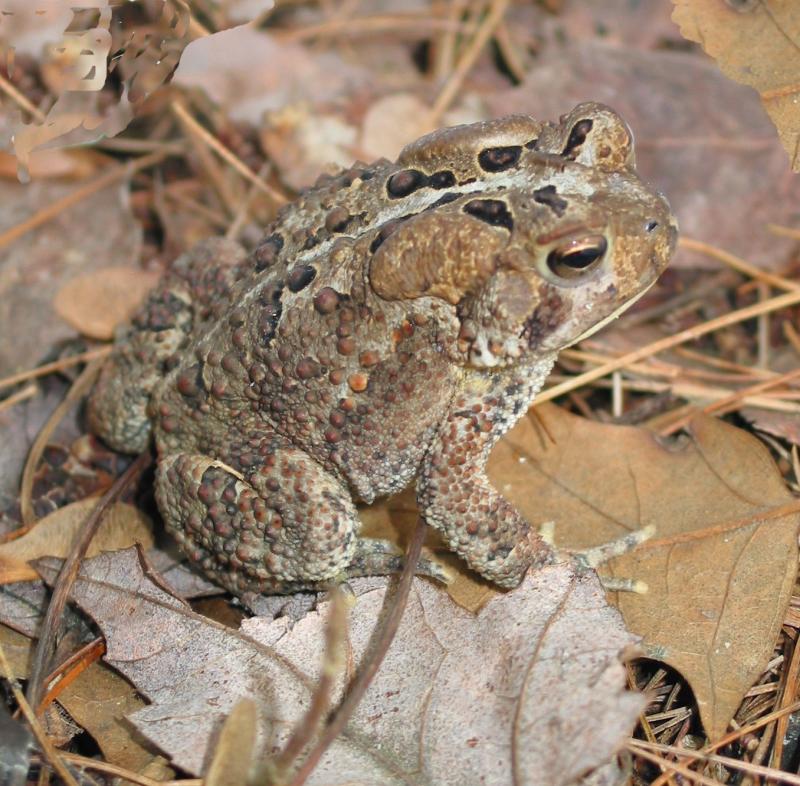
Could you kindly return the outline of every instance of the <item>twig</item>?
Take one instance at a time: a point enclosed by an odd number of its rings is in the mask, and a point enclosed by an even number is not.
[[[0,665],[7,678],[13,694],[22,713],[25,717],[48,762],[68,786],[78,786],[78,783],[72,774],[64,764],[59,753],[48,737],[31,708],[30,704],[26,699],[12,674],[10,665],[0,642]]]
[[[687,751],[687,753],[695,755],[698,760],[704,755],[727,745],[771,723],[778,718],[787,717],[800,709],[800,699],[787,706],[767,714],[750,724],[730,732],[721,738],[697,751]],[[670,776],[666,773],[656,779],[650,786],[665,786]]]
[[[0,413],[15,406],[16,405],[33,397],[38,393],[39,389],[35,384],[31,384],[6,398],[0,401]]]
[[[757,317],[761,314],[777,310],[800,303],[800,290],[775,297],[735,311],[704,323],[682,331],[672,336],[658,340],[560,384],[546,389],[537,396],[536,403],[541,403],[550,400],[603,377],[612,372],[676,346],[733,324]]]
[[[24,110],[40,123],[45,122],[46,118],[45,114],[34,105],[9,81],[0,73],[0,89]]]
[[[650,743],[639,740],[632,739],[627,742],[628,749],[637,754],[642,754],[646,752],[661,752],[680,757],[686,757],[696,760],[718,763],[726,767],[755,775],[759,775],[796,786],[800,786],[800,776],[783,771],[715,754],[702,754],[698,756],[696,751],[691,751],[657,743]],[[677,768],[677,764],[663,760],[660,763],[663,767]],[[704,776],[689,770],[686,775],[698,780]]]
[[[343,664],[342,651],[347,635],[347,601],[341,589],[337,587],[331,597],[331,607],[325,630],[325,648],[321,674],[310,704],[302,720],[298,723],[284,749],[268,767],[278,775],[277,781],[282,782],[289,768],[318,732],[321,723],[329,710],[336,677],[342,672]],[[256,778],[257,783],[262,779]]]
[[[427,529],[424,519],[420,517],[406,555],[406,562],[398,582],[393,605],[389,612],[371,655],[354,681],[347,695],[343,700],[333,718],[308,756],[288,786],[302,786],[313,770],[326,750],[346,726],[378,670],[394,638],[406,606],[416,568]]]
[[[286,197],[263,181],[252,170],[199,123],[186,109],[179,100],[171,104],[172,111],[189,132],[196,136],[242,176],[264,193],[277,205],[282,205],[288,201]]]
[[[763,270],[728,252],[707,243],[683,236],[679,241],[679,247],[704,254],[720,261],[735,270],[749,277],[786,291],[800,291],[800,284],[781,276]]]
[[[111,351],[111,347],[108,346],[93,350],[71,356],[46,364],[0,379],[0,390],[13,386],[21,382],[47,375],[51,373],[61,371],[72,366],[107,356]]]
[[[36,469],[49,439],[55,428],[71,407],[79,401],[92,385],[104,361],[104,357],[97,357],[88,364],[75,381],[64,399],[51,414],[46,422],[37,435],[28,453],[20,484],[20,508],[23,526],[26,530],[32,527],[36,520],[32,500],[32,492]]]
[[[735,392],[726,397],[706,405],[702,410],[705,414],[724,413],[732,411],[742,404],[743,400],[755,394],[785,383],[800,376],[800,368],[792,371],[758,383]],[[697,412],[692,412],[668,426],[661,429],[659,433],[663,436],[667,436],[684,427]]]
[[[99,501],[74,540],[69,555],[64,562],[54,585],[51,599],[39,631],[39,636],[32,660],[27,691],[28,702],[33,706],[38,706],[45,688],[44,679],[51,655],[52,646],[59,632],[63,611],[73,585],[77,577],[82,560],[93,537],[96,533],[108,508],[139,473],[148,467],[152,460],[150,452],[146,451],[139,455],[123,474],[119,476],[115,482]]]
[[[489,11],[483,22],[436,99],[430,113],[432,122],[438,123],[442,115],[450,105],[461,87],[464,79],[482,50],[502,20],[509,4],[510,0],[492,0]]]

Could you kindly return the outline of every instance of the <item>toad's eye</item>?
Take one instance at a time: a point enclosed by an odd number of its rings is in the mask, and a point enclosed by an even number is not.
[[[547,258],[547,265],[551,272],[560,278],[571,279],[584,275],[594,269],[603,257],[607,249],[607,241],[603,235],[590,235],[578,238],[574,238],[550,251]]]

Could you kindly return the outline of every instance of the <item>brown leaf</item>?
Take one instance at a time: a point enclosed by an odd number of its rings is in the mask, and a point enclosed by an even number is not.
[[[565,786],[609,760],[644,704],[641,696],[626,692],[619,654],[633,643],[593,576],[576,577],[566,565],[548,567],[528,577],[518,589],[492,600],[477,616],[457,607],[439,587],[416,579],[405,616],[385,662],[344,734],[334,742],[307,783],[311,786],[327,786],[355,782],[393,784],[518,784]],[[241,696],[253,698],[259,710],[259,747],[270,754],[281,748],[306,708],[318,677],[325,634],[326,604],[291,627],[286,620],[250,619],[239,634],[197,615],[144,576],[136,550],[101,555],[83,566],[72,596],[103,630],[108,648],[106,659],[154,702],[130,718],[137,728],[171,755],[175,763],[193,773],[201,772],[209,744]],[[356,596],[352,612],[348,681],[359,667],[388,602],[386,580],[368,579],[351,582]],[[55,575],[47,559],[36,564],[43,573]],[[338,702],[346,685],[341,679],[336,689]]]
[[[689,439],[662,443],[646,429],[606,425],[573,416],[552,405],[537,406],[499,445],[490,459],[490,475],[496,485],[533,522],[555,521],[558,543],[576,549],[605,542],[652,523],[657,528],[656,539],[612,563],[613,575],[641,579],[649,584],[648,594],[619,593],[618,604],[629,627],[643,637],[648,653],[680,669],[694,690],[705,726],[712,739],[722,735],[742,698],[769,660],[787,606],[797,563],[797,533],[800,503],[789,493],[765,446],[749,434],[705,415],[692,421]],[[543,419],[544,428],[536,427],[536,417]]]
[[[65,284],[55,296],[53,304],[58,315],[83,335],[100,340],[112,340],[117,324],[128,321],[160,276],[159,272],[143,270],[131,267],[106,267],[78,276]]]
[[[38,574],[27,563],[42,556],[67,557],[76,533],[83,525],[99,500],[91,498],[63,506],[44,518],[24,536],[0,545],[0,583],[4,584],[29,579],[38,578]],[[139,542],[145,549],[153,545],[152,524],[149,518],[134,506],[124,503],[116,503],[108,509],[97,533],[90,544],[87,555],[93,556],[101,552],[124,548]]]
[[[800,5],[791,1],[766,4],[752,0],[745,2],[709,2],[705,0],[672,0],[675,6],[672,17],[686,39],[700,44],[708,55],[715,59],[722,72],[732,80],[751,87],[758,91],[763,105],[776,127],[795,171],[800,171],[800,100]]]

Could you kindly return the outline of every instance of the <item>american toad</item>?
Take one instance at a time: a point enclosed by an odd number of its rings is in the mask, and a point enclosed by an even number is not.
[[[677,229],[665,198],[643,184],[635,172],[631,132],[615,112],[599,104],[582,104],[554,124],[517,116],[437,131],[405,147],[398,161],[361,165],[327,178],[282,211],[252,254],[223,239],[209,240],[180,258],[119,341],[90,399],[89,416],[93,430],[119,451],[139,452],[154,438],[158,455],[156,498],[168,529],[207,576],[237,594],[319,588],[348,576],[395,570],[398,557],[381,542],[360,538],[354,498],[368,501],[401,490],[416,477],[420,511],[474,570],[503,587],[515,587],[527,569],[553,560],[553,549],[489,483],[483,469],[492,445],[526,412],[561,350],[595,331],[626,308],[656,280],[675,247]]]

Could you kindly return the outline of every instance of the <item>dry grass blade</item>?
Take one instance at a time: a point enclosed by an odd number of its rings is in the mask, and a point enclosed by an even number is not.
[[[38,392],[39,388],[35,384],[30,384],[7,398],[0,401],[0,413],[22,402],[34,397]]]
[[[49,363],[0,379],[0,390],[10,387],[25,381],[47,375],[51,373],[62,371],[75,365],[104,357],[112,351],[110,346],[71,356]]]
[[[763,381],[733,393],[708,405],[701,410],[707,414],[731,412],[742,405],[743,401],[751,397],[756,393],[763,392],[771,388],[785,383],[800,376],[800,368],[768,380]],[[675,422],[660,429],[659,432],[663,437],[671,434],[687,425],[696,412],[690,412],[678,418]]]
[[[800,291],[800,284],[791,280],[763,270],[728,252],[707,243],[683,236],[679,241],[679,247],[685,249],[701,253],[720,261],[737,271],[756,280],[786,291]]]
[[[394,638],[404,612],[427,530],[427,526],[424,520],[420,517],[406,554],[406,562],[398,582],[393,605],[386,618],[379,636],[375,642],[373,651],[328,725],[307,757],[290,782],[288,786],[302,786],[334,739],[342,732],[375,676]]]
[[[89,363],[72,386],[64,399],[53,412],[37,435],[30,449],[20,484],[20,507],[24,532],[33,526],[36,518],[33,510],[32,493],[35,476],[35,472],[48,441],[55,428],[64,416],[84,395],[91,387],[104,361],[104,356],[96,358]]]
[[[536,402],[541,403],[555,398],[639,361],[725,327],[800,303],[800,291],[793,291],[729,313],[723,316],[682,331],[670,337],[663,338],[613,360],[605,364],[545,390],[537,396]]]
[[[489,11],[480,27],[436,99],[431,110],[431,118],[434,123],[438,122],[442,115],[448,108],[460,89],[464,79],[495,30],[502,21],[509,4],[510,0],[491,0]]]
[[[800,786],[800,776],[773,768],[714,754],[706,754],[698,755],[698,752],[656,743],[650,743],[639,740],[629,740],[627,747],[637,755],[642,755],[646,752],[653,754],[664,753],[683,758],[688,757],[695,761],[702,761],[708,763],[717,763],[729,768],[750,774],[766,777],[778,783],[785,783]],[[657,763],[666,768],[673,769],[681,774],[697,779],[703,777],[698,773],[694,773],[689,769],[687,773],[677,769],[678,765],[666,760],[662,760]],[[710,782],[716,784],[716,780]]]
[[[344,667],[343,650],[348,634],[347,600],[341,589],[337,587],[333,590],[331,607],[325,630],[325,644],[324,657],[320,680],[312,696],[307,712],[292,734],[284,749],[274,761],[268,765],[268,769],[277,774],[276,780],[281,783],[291,766],[314,737],[329,710],[335,681]]]
[[[32,709],[12,675],[12,671],[1,643],[0,645],[0,665],[2,672],[6,675],[13,694],[23,715],[26,719],[30,727],[49,763],[67,786],[78,786],[78,782],[62,761],[60,753],[52,743],[42,727]]]
[[[181,102],[177,101],[171,105],[172,111],[188,131],[200,140],[218,155],[236,171],[249,182],[265,194],[277,205],[285,204],[288,200],[286,196],[270,186],[264,181],[233,153],[201,125],[188,111]]]
[[[152,460],[150,453],[146,452],[139,455],[126,471],[118,478],[99,502],[77,538],[69,557],[65,560],[53,589],[52,596],[39,632],[39,637],[31,664],[27,693],[29,701],[33,706],[38,706],[45,688],[44,678],[50,657],[52,645],[58,634],[63,610],[79,570],[82,559],[108,508],[140,473],[149,466]]]
[[[168,781],[159,781],[119,766],[77,754],[64,752],[62,758],[77,765],[86,770],[92,770],[110,775],[141,786],[203,786],[203,780],[190,778]]]

